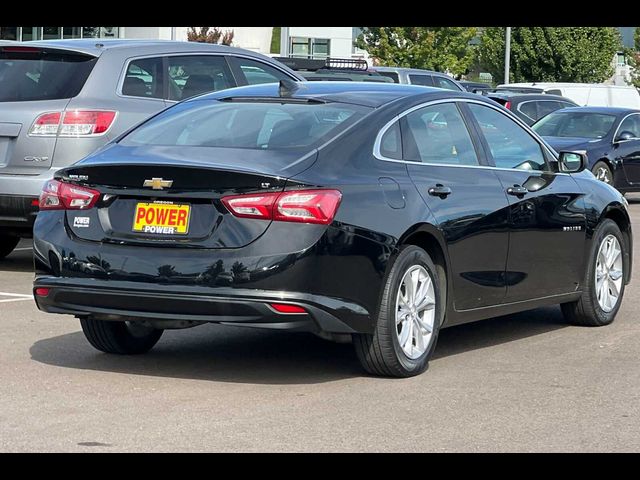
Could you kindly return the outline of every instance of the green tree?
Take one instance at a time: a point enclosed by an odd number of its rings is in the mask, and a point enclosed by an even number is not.
[[[640,27],[636,27],[634,34],[634,48],[626,48],[624,51],[627,62],[631,67],[630,77],[631,78],[629,83],[637,88],[640,88]]]
[[[602,82],[614,74],[612,63],[615,53],[621,49],[621,40],[618,30],[613,27],[513,27],[511,37],[510,81],[519,82],[545,81],[552,82]],[[495,79],[502,79],[504,74],[505,27],[489,27],[484,30],[478,50],[479,61],[482,68],[492,74]]]
[[[430,69],[450,73],[457,76],[464,74],[474,59],[473,47],[469,44],[478,30],[474,27],[362,27],[362,32],[356,40],[356,46],[365,50],[382,65],[391,66]]]

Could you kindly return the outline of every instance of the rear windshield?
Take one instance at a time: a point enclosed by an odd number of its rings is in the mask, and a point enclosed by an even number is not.
[[[335,103],[321,104],[299,103],[276,103],[272,101],[236,101],[230,102],[209,100],[188,102],[176,105],[138,127],[119,142],[124,146],[150,145],[167,146],[221,147],[256,149],[277,149],[303,147],[311,147],[336,135],[370,112],[369,108],[356,105]]]
[[[79,93],[87,79],[97,59],[91,56],[75,53],[36,49],[31,47],[6,47],[0,49],[0,102],[30,101],[64,99],[71,98]]]
[[[602,138],[608,134],[612,128],[616,117],[612,115],[588,112],[561,112],[549,114],[537,122],[532,128],[537,133],[542,136],[567,137],[577,137],[597,139]]]
[[[394,83],[399,83],[399,77],[398,73],[394,72],[380,71],[378,73],[382,76],[387,77],[392,79]]]

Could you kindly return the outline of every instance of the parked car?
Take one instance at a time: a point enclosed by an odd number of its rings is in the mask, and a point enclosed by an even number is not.
[[[567,318],[576,324],[598,326],[613,322],[630,278],[633,246],[630,217],[622,194],[583,171],[586,160],[581,153],[561,152],[557,158],[541,139],[510,112],[477,94],[406,85],[283,81],[279,84],[243,87],[200,96],[167,109],[73,166],[62,169],[44,187],[34,231],[35,278],[34,291],[37,307],[46,312],[76,315],[89,342],[100,351],[123,354],[143,353],[153,347],[164,330],[207,323],[313,332],[326,336],[352,336],[357,354],[365,369],[373,374],[405,377],[423,372],[434,350],[439,328],[558,303]],[[99,264],[105,273],[69,268],[69,251],[77,261]]]
[[[79,39],[0,44],[0,259],[10,253],[22,236],[30,236],[41,188],[57,169],[75,162],[146,118],[183,99],[205,92],[254,83],[278,81],[282,79],[302,80],[297,74],[266,56],[242,49],[201,43],[157,41]]]
[[[410,68],[390,67],[376,66],[371,68],[381,75],[386,76],[392,79],[394,83],[428,86],[436,87],[456,91],[467,91],[462,85],[451,77],[443,73],[434,71]]]
[[[555,95],[545,94],[527,94],[508,91],[504,90],[485,94],[487,97],[499,103],[514,113],[519,118],[529,126],[533,125],[536,121],[548,114],[559,109],[577,106],[575,102],[567,98]]]
[[[475,82],[467,81],[459,81],[458,83],[463,86],[466,90],[470,92],[484,95],[494,90],[494,89],[491,85],[484,83]]]
[[[613,186],[622,192],[640,191],[640,110],[605,107],[580,107],[559,110],[540,120],[532,128],[540,135],[556,150],[578,150],[586,152],[589,161],[588,167],[598,179]]]
[[[272,57],[276,60],[287,66],[301,75],[308,81],[352,81],[371,82],[392,83],[390,79],[369,68],[367,61],[363,59],[348,59],[328,57],[324,59],[313,59],[293,57]]]
[[[569,83],[555,82],[535,82],[533,83],[517,83],[498,85],[497,90],[519,91],[523,93],[533,93],[552,94],[562,96],[570,99],[580,106],[599,106],[629,108],[640,108],[640,94],[636,88],[632,86],[624,86],[601,84]]]

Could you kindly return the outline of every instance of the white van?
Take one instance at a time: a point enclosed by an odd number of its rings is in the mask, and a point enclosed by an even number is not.
[[[600,106],[634,108],[640,109],[640,94],[636,88],[632,86],[621,86],[601,84],[546,82],[535,82],[533,83],[519,83],[503,84],[498,86],[496,90],[504,90],[517,91],[529,93],[542,93],[559,95],[570,99],[582,106]]]

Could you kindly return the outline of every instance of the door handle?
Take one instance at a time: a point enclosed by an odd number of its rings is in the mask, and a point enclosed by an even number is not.
[[[507,194],[515,196],[521,197],[525,195],[529,192],[527,188],[519,185],[512,185],[514,186],[508,188],[507,190]]]
[[[453,192],[452,191],[449,187],[444,186],[441,184],[436,184],[435,186],[428,189],[428,194],[432,196],[437,196],[441,198],[442,199],[444,199]]]

